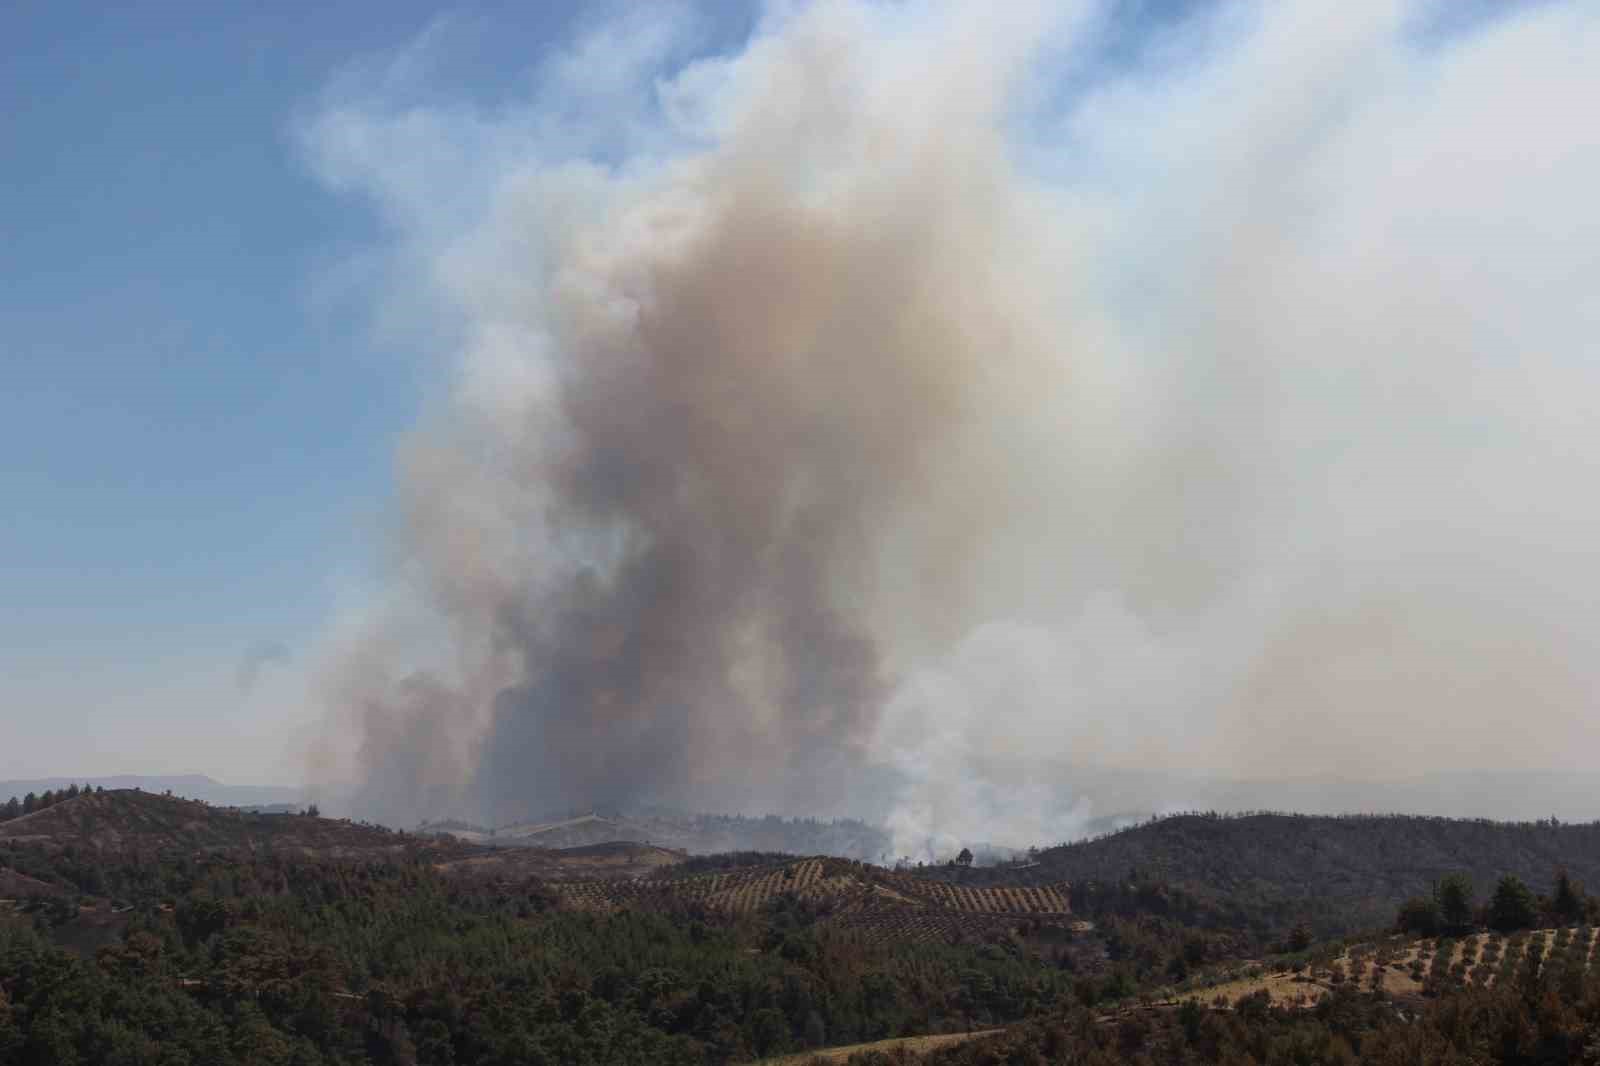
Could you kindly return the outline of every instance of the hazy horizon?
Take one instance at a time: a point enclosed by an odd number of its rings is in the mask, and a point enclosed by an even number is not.
[[[1356,781],[1324,777],[1245,781],[1199,775],[1081,766],[1061,769],[1057,777],[1079,802],[1075,815],[1043,829],[1038,837],[1009,836],[1003,820],[989,836],[980,831],[964,841],[1018,849],[1072,840],[1158,816],[1203,811],[1230,813],[1267,811],[1316,815],[1423,815],[1514,822],[1542,821],[1554,817],[1568,823],[1600,821],[1593,797],[1600,792],[1600,770],[1555,772],[1472,770],[1442,771],[1400,780]],[[0,802],[13,795],[83,785],[163,791],[220,805],[318,804],[325,817],[351,816],[360,786],[355,782],[307,787],[276,783],[222,782],[209,775],[102,775],[86,774],[0,781]],[[761,817],[855,819],[877,827],[882,822],[845,808],[826,814],[804,810],[679,808],[677,813]],[[478,823],[503,827],[596,809],[636,815],[663,808],[601,804],[551,808],[501,822]],[[432,821],[455,817],[474,822],[474,811],[433,811]],[[418,823],[377,820],[394,828],[414,828]],[[906,855],[930,854],[912,846]]]

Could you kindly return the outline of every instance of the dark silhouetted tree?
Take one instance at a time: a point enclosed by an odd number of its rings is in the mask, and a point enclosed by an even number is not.
[[[808,1013],[804,1021],[802,1032],[802,1039],[806,1046],[814,1048],[823,1046],[826,1042],[826,1027],[821,1015],[814,1010]]]
[[[1472,883],[1467,874],[1450,874],[1438,883],[1435,892],[1442,928],[1448,931],[1459,931],[1471,927],[1473,920],[1474,898]]]
[[[1573,882],[1567,870],[1563,868],[1558,871],[1551,903],[1551,907],[1557,918],[1564,922],[1578,921],[1583,916],[1585,909],[1582,889]]]
[[[1404,932],[1421,936],[1432,936],[1436,934],[1441,924],[1440,907],[1437,900],[1423,897],[1414,897],[1402,903],[1397,916],[1397,927]]]
[[[1531,890],[1516,875],[1508,875],[1500,880],[1491,901],[1489,911],[1489,923],[1496,931],[1509,932],[1532,927],[1537,922],[1538,908]]]
[[[787,1044],[789,1028],[786,1018],[779,1009],[768,1006],[755,1012],[750,1021],[750,1043],[758,1055],[765,1056],[784,1050]]]

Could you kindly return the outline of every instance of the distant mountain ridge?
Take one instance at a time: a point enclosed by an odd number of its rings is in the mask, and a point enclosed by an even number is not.
[[[889,857],[893,841],[884,829],[858,820],[730,816],[656,810],[632,812],[590,812],[499,827],[491,831],[455,822],[426,824],[423,830],[445,832],[465,841],[508,847],[572,848],[612,842],[646,843],[694,854],[759,851],[798,854],[825,854],[848,858],[882,861]]]
[[[1600,770],[1471,769],[1423,772],[1411,777],[1364,780],[1335,777],[1234,778],[1198,772],[1064,763],[1048,768],[1047,775],[1064,797],[1084,802],[1094,817],[1073,826],[1057,840],[1097,835],[1108,829],[1144,821],[1153,813],[1201,810],[1228,811],[1292,811],[1305,814],[1390,813],[1413,815],[1529,821],[1553,817],[1574,822],[1600,818]],[[1047,841],[1025,841],[1042,846]]]
[[[20,799],[28,793],[41,794],[46,791],[59,791],[75,785],[110,790],[134,790],[160,794],[170,791],[174,796],[200,800],[217,806],[267,806],[281,804],[299,804],[305,802],[305,790],[284,786],[262,785],[229,785],[202,774],[178,775],[125,775],[41,778],[0,781],[0,804],[14,796]]]

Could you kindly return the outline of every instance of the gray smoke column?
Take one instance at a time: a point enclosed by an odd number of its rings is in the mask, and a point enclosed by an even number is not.
[[[1065,768],[1077,760],[1246,773],[1379,773],[1506,760],[1543,766],[1593,749],[1593,567],[1577,567],[1598,524],[1584,485],[1594,450],[1596,229],[1594,140],[1547,110],[1598,88],[1573,41],[1597,42],[1593,14],[1557,4],[1465,28],[1431,23],[1427,4],[1233,5],[1158,24],[1130,6],[821,3],[774,9],[739,46],[696,58],[696,18],[652,10],[595,30],[541,63],[531,101],[487,111],[434,102],[417,80],[437,33],[382,68],[354,68],[305,131],[311,158],[331,184],[370,193],[396,234],[385,313],[457,348],[460,370],[402,451],[395,580],[329,653],[335,736],[351,736],[365,812],[399,820],[454,808],[499,821],[561,807],[648,802],[889,817],[905,850],[935,853],[956,839],[1048,840],[1085,814]]]
[[[1026,45],[966,16],[919,32],[933,49],[974,48],[970,60],[915,75],[914,40],[899,41],[896,66],[884,69],[872,12],[837,4],[770,28],[740,56],[686,79],[723,82],[702,99],[685,83],[673,106],[694,108],[710,144],[649,165],[608,169],[572,162],[517,175],[495,193],[496,217],[528,245],[471,324],[465,386],[441,425],[419,432],[403,460],[407,547],[458,656],[451,672],[375,685],[368,661],[354,665],[368,780],[404,795],[425,784],[463,787],[495,817],[603,802],[753,802],[804,811],[835,807],[859,786],[895,671],[874,610],[896,568],[933,589],[950,588],[993,514],[964,513],[968,505],[1008,507],[1004,486],[971,482],[994,457],[985,426],[1035,361],[1045,342],[1026,312],[1029,249],[996,128],[1010,70]],[[463,760],[431,781],[426,765],[453,744]],[[915,566],[884,564],[899,542],[915,546]]]

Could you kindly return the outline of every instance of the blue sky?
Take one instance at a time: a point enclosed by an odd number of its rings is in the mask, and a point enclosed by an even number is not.
[[[26,2],[8,6],[0,69],[0,500],[0,775],[198,769],[239,776],[273,774],[277,754],[229,738],[271,740],[274,718],[300,713],[288,707],[239,706],[238,662],[261,642],[282,642],[298,658],[330,609],[340,575],[359,574],[373,553],[395,437],[413,420],[425,382],[404,337],[375,332],[358,267],[379,226],[373,214],[312,178],[295,143],[294,126],[346,63],[404,46],[441,15],[423,4],[98,4]],[[494,93],[570,23],[576,4],[544,3],[477,6],[454,17],[495,30],[477,37],[483,60],[464,90]]]

